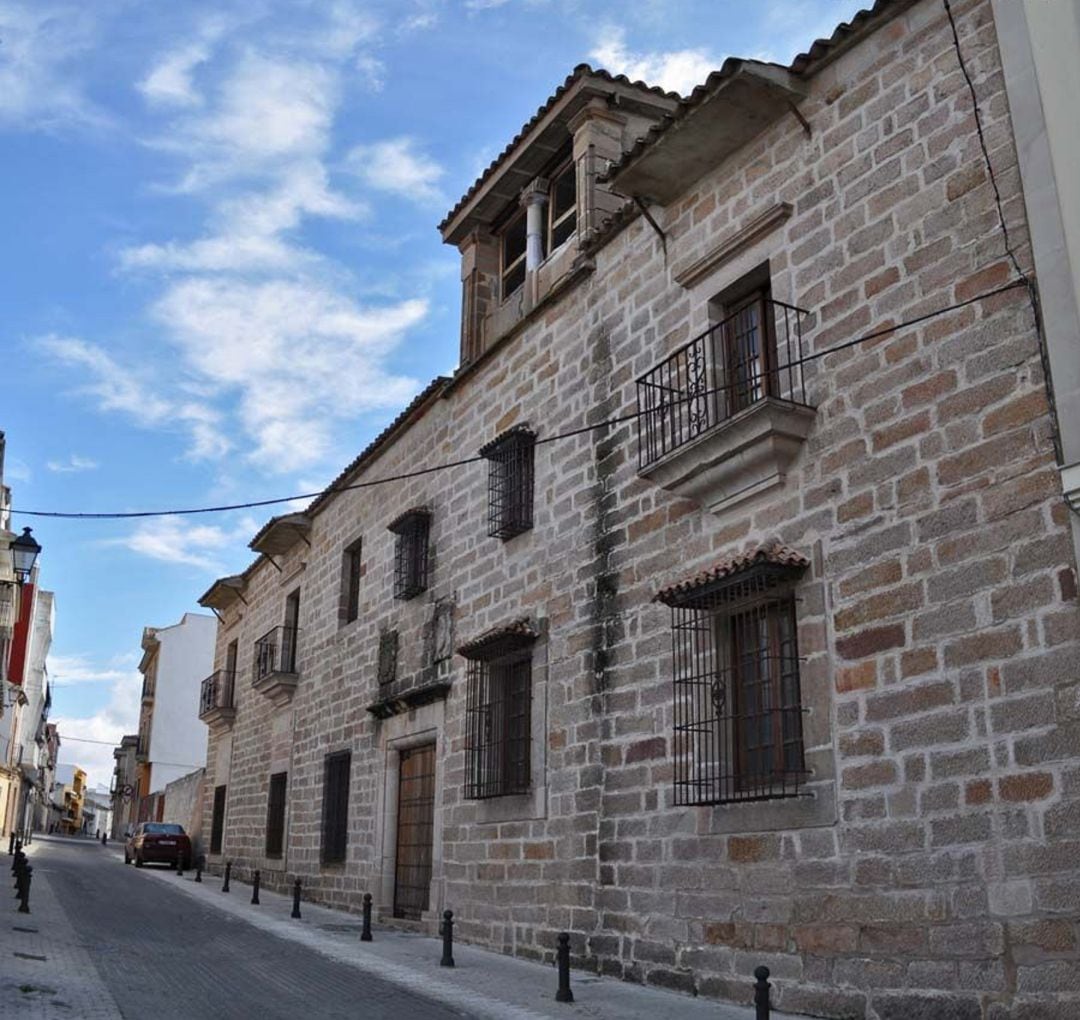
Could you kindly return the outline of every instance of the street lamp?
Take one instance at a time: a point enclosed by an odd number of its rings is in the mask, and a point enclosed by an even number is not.
[[[17,583],[21,585],[29,578],[41,549],[40,545],[32,536],[30,527],[25,527],[22,535],[13,540],[10,545],[13,567]]]

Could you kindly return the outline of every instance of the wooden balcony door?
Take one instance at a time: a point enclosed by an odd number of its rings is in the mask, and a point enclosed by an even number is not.
[[[429,897],[432,868],[435,788],[435,743],[400,751],[394,902],[394,917],[419,920],[423,911],[429,910]]]

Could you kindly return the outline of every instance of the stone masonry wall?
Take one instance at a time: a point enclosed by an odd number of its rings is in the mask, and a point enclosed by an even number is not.
[[[1069,1017],[1080,1011],[1077,940],[1080,844],[1080,636],[1075,559],[1053,461],[1052,432],[1031,309],[1021,288],[805,365],[815,425],[782,486],[715,516],[637,476],[635,425],[629,421],[537,447],[535,529],[506,543],[486,537],[487,477],[484,463],[333,497],[315,517],[308,545],[255,568],[219,636],[218,667],[228,642],[239,636],[236,725],[210,739],[203,829],[209,833],[213,786],[228,778],[225,856],[280,887],[299,874],[308,896],[354,910],[370,889],[382,914],[390,912],[394,748],[431,736],[438,743],[435,861],[429,918],[451,906],[461,937],[525,956],[550,959],[555,931],[570,930],[577,964],[686,992],[746,1000],[754,965],[771,967],[781,1008],[834,1017]],[[802,111],[812,135],[792,117],[778,121],[656,216],[667,236],[667,259],[651,227],[639,218],[597,253],[595,271],[441,399],[366,469],[365,480],[463,457],[515,422],[529,422],[542,439],[633,411],[635,378],[707,326],[706,300],[675,283],[674,274],[778,201],[792,204],[791,217],[716,274],[714,294],[767,258],[775,296],[812,311],[804,341],[814,351],[973,297],[1010,280],[993,197],[945,13],[938,0],[921,0],[813,78]],[[670,618],[653,593],[730,553],[774,538],[808,555],[812,565],[798,588],[798,634],[812,800],[708,808],[673,806]],[[426,677],[431,618],[438,600],[453,600],[456,644],[525,614],[540,626],[532,705],[544,736],[532,796],[496,803],[463,799],[465,662],[454,656],[448,699],[378,723],[365,708],[379,697],[375,662],[380,628],[400,630],[398,678]],[[1024,215],[989,2],[954,3],[1014,244],[1030,272]],[[292,704],[280,710],[250,688],[252,642],[283,619],[285,595],[301,587],[300,679]],[[393,538],[385,524],[420,503],[432,508],[433,585],[417,600],[392,600]],[[324,755],[342,748],[352,750],[348,862],[319,865]],[[277,862],[263,856],[269,774],[288,770],[287,853]],[[359,619],[345,625],[340,616],[343,549],[362,536],[364,571]]]

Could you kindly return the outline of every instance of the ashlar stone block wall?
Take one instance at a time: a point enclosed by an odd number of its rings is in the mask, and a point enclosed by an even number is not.
[[[1075,557],[1054,464],[1052,428],[1031,305],[1017,288],[805,365],[815,424],[782,485],[714,516],[638,477],[634,422],[624,422],[537,446],[535,528],[506,543],[488,537],[486,464],[331,496],[315,514],[309,542],[249,571],[245,599],[227,612],[217,651],[240,638],[236,724],[210,739],[204,830],[209,833],[213,786],[229,783],[224,855],[279,887],[298,874],[314,899],[355,910],[367,890],[385,915],[392,895],[396,758],[399,748],[434,739],[437,763],[431,919],[450,906],[461,937],[521,955],[550,960],[557,930],[571,930],[576,964],[667,988],[746,1001],[755,964],[771,967],[781,1008],[832,1017],[1073,1017],[1079,1012],[1077,913],[1080,891],[1080,636]],[[595,271],[440,397],[351,481],[384,477],[471,453],[513,423],[528,422],[542,439],[633,412],[636,378],[708,325],[708,299],[767,259],[774,296],[811,311],[804,336],[813,352],[972,298],[1012,279],[968,94],[941,2],[920,0],[812,78],[802,115],[779,120],[664,209],[653,209],[668,247],[640,217],[595,252]],[[671,627],[668,610],[650,601],[657,590],[743,547],[776,539],[810,557],[796,609],[812,798],[703,808],[674,806]],[[456,655],[443,670],[453,683],[446,699],[379,722],[365,708],[380,696],[375,667],[380,629],[400,630],[399,678],[429,676],[425,650],[436,602],[452,600],[456,644],[523,615],[535,621],[533,792],[483,803],[463,798],[465,662]],[[1012,237],[1025,273],[1032,265],[989,1],[953,3]],[[253,640],[282,621],[285,595],[301,588],[300,679],[291,705],[278,709],[249,686]],[[407,603],[392,599],[393,517],[416,504],[432,508],[433,585]],[[342,866],[319,864],[324,755],[352,750],[348,858]],[[689,290],[674,276],[776,203],[790,203],[790,217]],[[269,861],[264,852],[268,780],[273,771],[289,771],[286,855]],[[343,549],[362,536],[364,572],[359,619],[341,621]]]

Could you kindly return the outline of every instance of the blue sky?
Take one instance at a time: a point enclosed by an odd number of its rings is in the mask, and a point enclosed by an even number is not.
[[[303,0],[204,4],[100,0],[70,4],[0,0],[0,346],[7,367],[0,422],[8,440],[7,478],[16,510],[117,511],[229,503],[319,490],[433,374],[452,370],[457,356],[460,287],[456,251],[441,244],[435,224],[579,61],[686,93],[731,54],[785,62],[865,5],[851,0],[641,0],[634,4],[564,0]],[[251,560],[245,543],[270,512],[235,512],[203,517],[89,522],[23,519],[43,544],[42,584],[57,593],[57,624],[50,666],[61,736],[114,741],[136,726],[141,627],[175,623],[217,575],[238,571]],[[68,739],[61,758],[91,768],[91,782],[108,782],[110,749]]]

